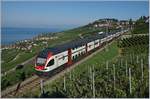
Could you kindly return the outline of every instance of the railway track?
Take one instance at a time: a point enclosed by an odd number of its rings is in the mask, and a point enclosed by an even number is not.
[[[61,76],[68,72],[78,65],[82,63],[88,59],[95,55],[102,50],[107,46],[111,44],[114,40],[112,41],[108,44],[102,47],[86,57],[72,65],[73,66],[70,66],[64,70],[59,72],[57,75],[52,76],[49,78],[42,78],[38,77],[38,76],[24,84],[21,84],[17,86],[11,90],[4,92],[1,93],[1,97],[4,98],[15,97],[19,95],[21,95],[25,93],[29,90],[32,90],[38,87],[39,85],[40,87],[40,81],[43,80],[43,83],[46,84],[51,82]]]
[[[35,78],[34,78],[26,83],[24,85],[23,83],[19,83],[16,85],[15,86],[15,87],[10,90],[3,91],[1,94],[1,97],[4,98],[13,97],[17,95],[18,93],[23,92],[22,90],[34,87],[38,84],[41,78],[37,77]]]
[[[66,74],[66,69],[58,73],[58,75],[55,75],[48,78],[43,78],[37,77],[31,80],[24,84],[21,84],[21,83],[16,86],[16,87],[9,91],[2,92],[2,93],[1,97],[4,98],[11,98],[16,97],[22,95],[28,91],[30,91],[38,87],[39,86],[40,88],[40,81],[43,80],[43,83],[46,84],[47,82],[47,81],[51,80],[52,81],[59,77],[59,76],[64,74],[65,72]]]

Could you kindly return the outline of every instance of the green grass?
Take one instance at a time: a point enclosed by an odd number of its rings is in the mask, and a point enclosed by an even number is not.
[[[16,60],[10,61],[6,63],[7,62],[3,63],[2,64],[2,71],[6,71],[16,66],[16,65],[21,63],[31,58],[35,55],[36,55],[35,51],[34,53],[22,52],[21,52],[20,51],[19,56]]]
[[[19,52],[20,54],[20,51],[15,49],[10,50],[8,49],[2,51],[2,55],[1,58],[2,56],[2,61],[6,62],[6,63],[13,60],[16,56]]]
[[[103,50],[96,55],[89,59],[85,62],[81,64],[78,66],[76,67],[79,67],[75,69],[77,69],[76,72],[77,74],[81,73],[81,72],[85,67],[86,66],[97,66],[97,64],[103,64],[107,61],[106,60],[108,61],[111,60],[116,56],[118,55],[118,49],[117,44],[118,43],[114,42],[109,46],[108,47],[108,51],[104,50]]]

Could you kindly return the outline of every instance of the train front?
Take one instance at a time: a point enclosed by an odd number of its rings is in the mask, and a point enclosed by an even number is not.
[[[47,52],[43,51],[41,52],[40,52],[36,58],[35,65],[35,70],[38,72],[48,72],[52,70],[54,66],[54,60],[53,56],[51,52],[49,52],[45,51]]]
[[[46,58],[41,57],[37,57],[36,59],[35,66],[35,70],[38,71],[43,71],[43,73],[46,69],[45,68]]]

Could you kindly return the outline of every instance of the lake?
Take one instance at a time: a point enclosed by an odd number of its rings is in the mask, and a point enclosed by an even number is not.
[[[43,33],[58,32],[64,30],[62,29],[58,29],[44,28],[1,28],[1,44],[3,45],[7,45],[15,43],[17,41],[28,39],[31,39],[36,36]]]

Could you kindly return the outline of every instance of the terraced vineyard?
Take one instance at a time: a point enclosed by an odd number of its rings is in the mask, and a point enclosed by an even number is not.
[[[39,90],[33,93],[29,92],[26,96],[25,94],[24,97],[106,97],[149,97],[149,82],[148,77],[149,79],[148,72],[148,37],[142,36],[139,37],[133,37],[121,40],[121,42],[119,39],[118,45],[116,42],[109,46],[107,51],[104,50],[86,62],[78,66],[72,71],[54,82],[44,86],[44,90],[45,92],[41,95],[39,96],[40,93]],[[136,40],[132,41],[136,45],[132,44],[133,45],[129,46],[126,44],[128,46],[123,46],[125,42],[126,43],[131,43],[130,39],[131,40],[135,38],[139,40]],[[119,49],[119,53],[117,52]]]
[[[32,48],[32,52],[24,51],[18,49],[14,49],[16,48],[2,50],[2,62],[1,67],[2,65],[2,73],[6,72],[12,69],[14,69],[11,72],[7,73],[3,76],[2,77],[2,90],[6,89],[6,88],[15,84],[23,81],[17,76],[22,74],[25,75],[25,79],[26,79],[32,76],[32,73],[33,75],[35,71],[34,68],[34,60],[33,58],[32,62],[33,63],[29,62],[26,64],[24,66],[21,70],[19,69],[20,70],[15,69],[17,65],[21,64],[26,61],[35,56],[38,52],[44,48],[45,48],[43,44],[42,46],[42,41],[33,41],[39,46],[36,46]],[[73,39],[77,38],[80,35],[78,34],[89,35],[95,31],[101,31],[98,29],[94,30],[94,31],[90,29],[87,27],[79,27],[79,28],[63,31],[59,33],[56,33],[57,39],[51,40],[48,41],[48,46],[51,47],[58,44],[68,42]]]

